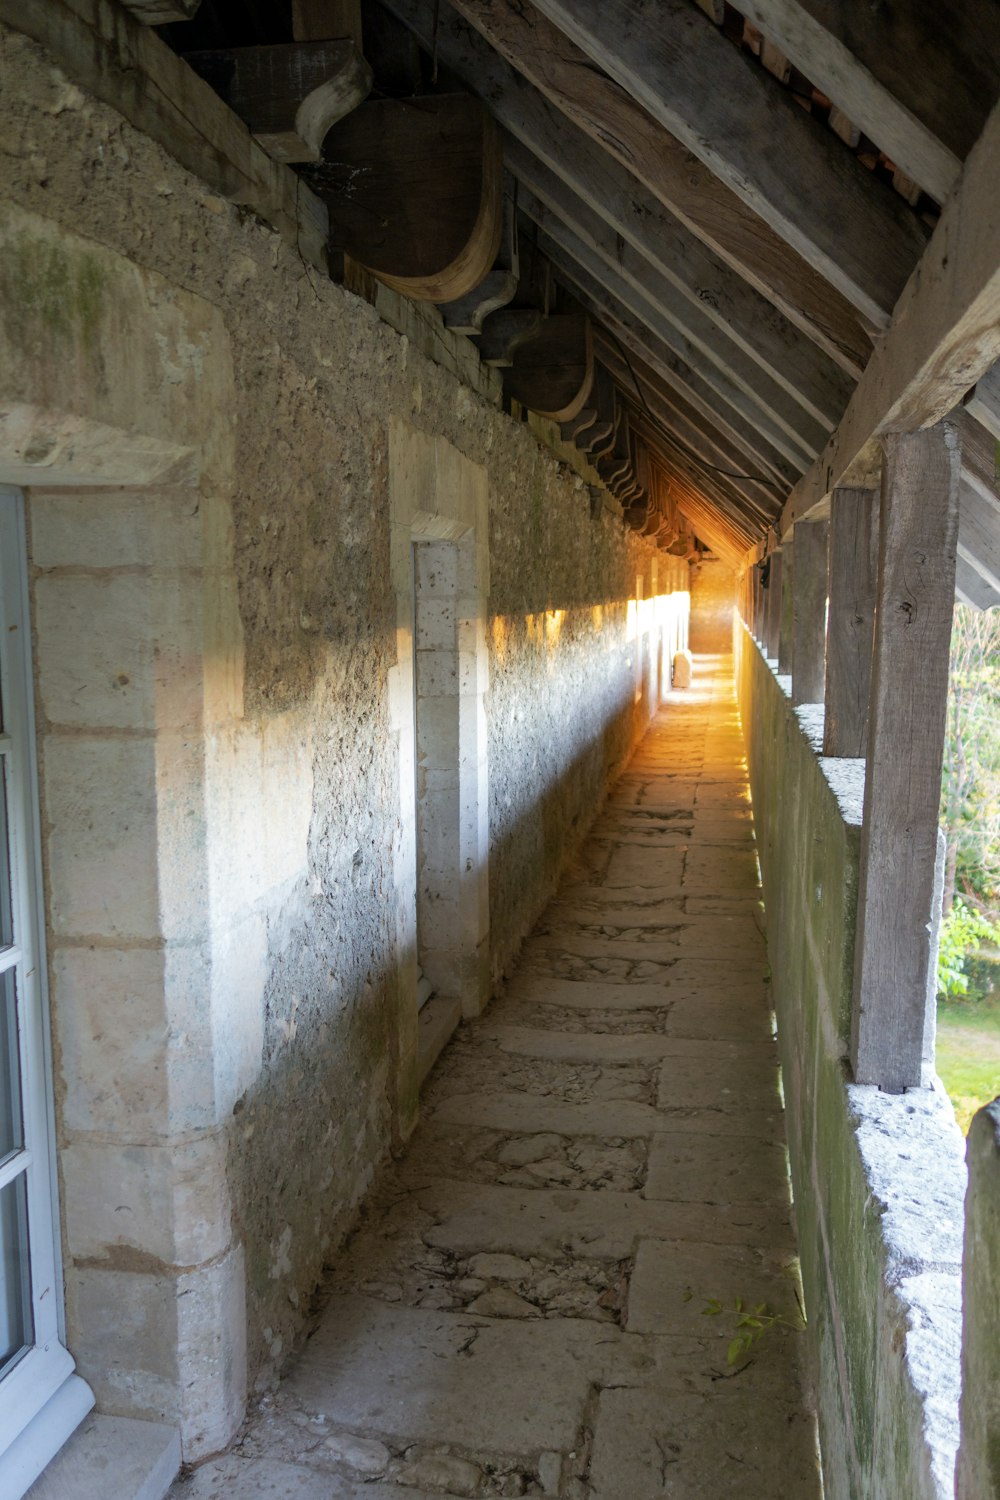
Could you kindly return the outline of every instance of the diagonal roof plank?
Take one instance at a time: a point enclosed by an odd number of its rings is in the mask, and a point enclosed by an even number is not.
[[[728,545],[737,549],[741,560],[756,531],[755,524],[725,498],[713,493],[711,485],[704,486],[701,480],[692,476],[692,468],[685,466],[685,459],[665,445],[659,429],[647,419],[643,413],[630,408],[630,420],[655,455],[657,461],[668,475],[674,488],[678,505],[687,515],[699,517],[705,539],[713,541],[720,536],[725,537]]]
[[[593,318],[607,331],[605,365],[615,373],[618,386],[625,391],[634,389],[633,370],[637,361],[655,377],[657,392],[673,412],[682,414],[685,430],[683,436],[709,464],[735,475],[759,476],[741,483],[739,488],[769,511],[776,497],[785,493],[788,480],[776,474],[766,449],[751,446],[695,398],[691,387],[677,375],[675,364],[664,357],[666,352],[626,312],[618,316],[606,301],[597,301],[590,295],[581,276],[574,276],[553,254],[555,247],[544,245],[560,275]]]
[[[888,89],[850,49],[799,0],[740,0],[739,9],[812,83],[820,88],[902,171],[940,203],[946,201],[961,172],[961,160],[936,134]],[[937,61],[942,34],[947,33],[950,24],[941,25],[940,6],[930,55]],[[860,17],[861,5],[840,5],[835,9],[842,14],[852,11]],[[885,7],[864,6],[870,14]],[[923,81],[927,68],[922,65],[918,70]]]
[[[782,493],[795,478],[789,479],[789,463],[762,439],[757,429],[720,403],[715,394],[703,384],[696,372],[656,337],[645,324],[614,298],[554,242],[543,235],[538,244],[563,281],[595,320],[610,332],[618,349],[624,346],[656,372],[662,387],[683,402],[694,423],[708,436],[715,447],[726,451],[730,469],[761,471],[769,486],[774,483]],[[626,374],[621,384],[628,387],[631,378]]]
[[[1000,359],[1000,193],[1000,108],[996,106],[966,162],[960,182],[944,208],[927,250],[901,296],[891,327],[875,351],[839,425],[820,456],[793,489],[782,512],[782,532],[822,505],[832,488],[878,466],[878,435],[891,430],[912,430],[933,424],[955,411],[971,387]]]
[[[719,469],[696,448],[697,434],[690,434],[685,427],[685,414],[674,407],[672,395],[656,388],[637,360],[633,371],[628,371],[607,346],[601,344],[598,334],[598,346],[602,358],[614,365],[616,378],[628,379],[633,372],[638,380],[629,397],[622,399],[623,408],[629,412],[630,423],[673,469],[715,510],[746,536],[751,539],[769,523],[759,504],[748,497],[729,478],[726,469]]]
[[[772,372],[746,344],[733,338],[728,327],[714,319],[707,310],[712,293],[705,287],[703,296],[678,297],[676,284],[622,240],[621,236],[519,143],[507,136],[504,141],[504,158],[523,189],[519,200],[531,218],[558,239],[560,227],[586,250],[586,265],[603,267],[618,288],[628,288],[627,295],[620,291],[618,296],[642,316],[650,305],[673,325],[710,364],[719,368],[753,401],[767,419],[811,459],[822,446],[849,398],[850,384],[840,371],[830,370],[843,403],[831,399],[826,420],[802,400],[800,392],[791,390],[786,377]],[[811,355],[820,354],[810,346]]]
[[[1000,76],[1000,31],[995,0],[910,0],[896,4],[874,4],[869,0],[798,0],[802,10],[846,48],[877,82],[961,160],[965,158],[980,134],[997,99]]]
[[[895,303],[927,240],[923,225],[895,193],[862,166],[832,134],[802,112],[785,89],[738,51],[685,0],[537,0],[538,8],[699,159],[879,329],[888,324]]]
[[[727,509],[732,507],[755,527],[766,528],[778,510],[781,490],[765,482],[743,478],[759,472],[743,463],[743,456],[720,446],[717,435],[705,432],[698,415],[675,389],[662,380],[637,349],[622,346],[609,328],[595,327],[595,353],[613,377],[621,395],[631,404],[639,406],[655,432],[703,493],[709,494]]]
[[[526,0],[513,5],[482,0],[456,0],[456,5],[477,29],[460,20],[451,6],[431,0],[382,0],[387,9],[410,28],[421,44],[487,102],[498,121],[607,219],[612,210],[616,229],[653,261],[663,232],[644,224],[646,208],[636,201],[636,179],[699,239],[853,376],[861,374],[872,348],[854,308],[678,142],[655,126],[647,113]]]
[[[778,422],[762,402],[749,379],[739,380],[733,370],[705,357],[704,350],[692,342],[651,299],[604,262],[529,193],[518,195],[521,208],[543,233],[551,259],[584,286],[594,301],[605,302],[620,317],[630,312],[665,350],[671,350],[687,370],[678,365],[677,374],[683,375],[689,388],[705,393],[709,405],[730,428],[741,432],[755,450],[772,452],[786,461],[775,470],[793,482],[823,446],[826,434],[800,416],[800,424],[807,434],[790,434],[786,424]]]
[[[982,375],[974,388],[965,401],[966,409],[975,419],[995,440],[1000,441],[1000,364],[995,364]]]

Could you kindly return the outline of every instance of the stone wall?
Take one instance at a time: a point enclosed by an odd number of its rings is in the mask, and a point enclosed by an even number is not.
[[[822,704],[791,708],[789,678],[779,678],[740,622],[735,635],[740,709],[745,736],[766,910],[768,945],[781,1056],[792,1177],[808,1322],[808,1348],[816,1385],[826,1494],[832,1500],[938,1500],[952,1496],[958,1421],[962,1214],[965,1179],[962,1138],[940,1084],[894,1096],[850,1084],[848,1057],[864,762],[822,758]]]
[[[1000,1280],[1000,1098],[976,1114],[968,1138],[969,1187],[967,1196],[963,1281],[964,1316],[962,1358],[962,1438],[957,1470],[956,1500],[1000,1500],[1000,1317],[997,1290]]]
[[[23,36],[0,31],[4,116],[0,169],[0,480],[26,487],[34,618],[43,838],[69,1343],[103,1410],[178,1422],[189,1459],[223,1447],[240,1421],[246,1387],[267,1385],[303,1326],[309,1298],[386,1151],[414,1124],[414,1008],[399,938],[400,881],[413,838],[400,788],[412,780],[399,713],[412,667],[412,624],[402,617],[394,518],[391,429],[435,444],[438,497],[412,516],[447,516],[474,541],[483,614],[457,626],[472,631],[486,753],[476,763],[488,864],[487,989],[503,972],[653,709],[655,646],[629,630],[629,600],[655,593],[652,550],[526,427],[501,415],[495,379],[437,324],[418,324],[441,349],[435,361],[381,320],[372,306],[315,274],[273,231],[207,189],[112,110],[85,97]],[[483,496],[483,521],[463,517],[467,484]],[[686,582],[684,566],[671,564],[669,587]]]
[[[731,650],[733,613],[735,606],[735,574],[728,564],[717,558],[709,557],[691,566],[691,617],[690,648],[694,653],[725,654]]]

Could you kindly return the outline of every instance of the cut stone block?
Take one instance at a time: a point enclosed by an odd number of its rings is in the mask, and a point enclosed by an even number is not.
[[[672,1500],[774,1500],[778,1493],[800,1500],[821,1500],[814,1418],[795,1404],[760,1400],[760,1392],[750,1387],[745,1395],[736,1381],[717,1384],[710,1395],[675,1396],[666,1402],[657,1390],[605,1390],[599,1395],[590,1483],[589,1500],[661,1500],[665,1494]]]
[[[28,1491],[23,1500],[106,1500],[163,1500],[182,1463],[179,1429],[162,1423],[90,1414]]]
[[[607,1325],[565,1321],[491,1322],[484,1319],[383,1304],[358,1296],[333,1297],[321,1324],[285,1384],[285,1393],[308,1411],[323,1412],[329,1421],[390,1440],[430,1441],[525,1454],[556,1446],[573,1447],[591,1385],[616,1365],[615,1349],[609,1352]],[[525,1401],[526,1389],[539,1393],[539,1400]]]
[[[790,1194],[785,1146],[781,1143],[661,1133],[654,1137],[650,1145],[648,1171],[644,1194],[647,1198],[692,1203],[713,1203],[723,1205],[764,1203],[787,1206]]]

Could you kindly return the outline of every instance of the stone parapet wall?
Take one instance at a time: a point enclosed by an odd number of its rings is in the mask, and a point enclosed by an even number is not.
[[[322,278],[285,238],[206,187],[108,106],[88,98],[22,35],[0,30],[4,115],[0,175],[0,333],[0,481],[25,488],[34,618],[42,814],[69,1344],[105,1411],[178,1423],[189,1459],[223,1447],[241,1421],[246,1389],[265,1388],[303,1329],[310,1298],[383,1158],[414,1118],[413,995],[402,981],[397,894],[410,846],[398,710],[412,653],[398,575],[408,556],[394,532],[391,427],[434,441],[442,490],[429,508],[413,500],[414,535],[474,535],[479,613],[460,619],[460,663],[472,663],[478,681],[463,702],[481,732],[470,773],[483,826],[463,831],[463,848],[489,851],[488,907],[475,912],[487,985],[498,982],[655,708],[655,662],[629,601],[687,584],[684,564],[655,567],[654,553],[527,427],[500,412],[495,377],[476,379],[470,350],[437,328],[447,359],[429,359],[435,313],[387,324],[370,303]],[[466,524],[464,490],[467,474],[483,506]],[[457,517],[455,532],[433,533],[436,515]]]
[[[956,1500],[1000,1500],[1000,1312],[997,1305],[1000,1282],[1000,1098],[977,1113],[970,1128],[968,1144],[969,1188],[967,1196],[963,1287],[965,1307],[962,1356],[962,1439],[957,1470]]]
[[[940,1500],[951,1496],[957,1443],[963,1194],[965,1185],[962,1138],[940,1085],[895,1096],[850,1084],[848,1056],[864,764],[822,758],[822,705],[791,708],[788,680],[777,675],[739,620],[735,637],[739,692],[764,890],[769,954],[781,1057],[795,1207],[808,1319],[808,1351],[816,1388],[827,1497],[831,1500]]]

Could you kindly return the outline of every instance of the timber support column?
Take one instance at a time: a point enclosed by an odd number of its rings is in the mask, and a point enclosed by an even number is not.
[[[825,693],[824,754],[835,757],[864,757],[871,675],[878,554],[879,497],[876,490],[839,488],[832,493],[829,568],[829,605]]]
[[[793,577],[793,627],[792,701],[795,706],[822,702],[824,697],[827,577],[829,521],[823,520],[814,522],[800,522],[795,529],[795,567]]]
[[[774,660],[778,659],[783,580],[783,564],[781,550],[776,550],[770,554],[770,568],[767,595],[767,612],[765,650],[766,657]]]
[[[780,675],[791,675],[793,667],[793,645],[794,545],[790,536],[782,545],[782,589],[781,593],[778,648],[778,671]]]
[[[888,434],[884,439],[881,527],[855,959],[852,1059],[855,1079],[895,1093],[920,1084],[929,985],[939,807],[954,596],[961,460],[957,430],[947,422],[912,434]]]

